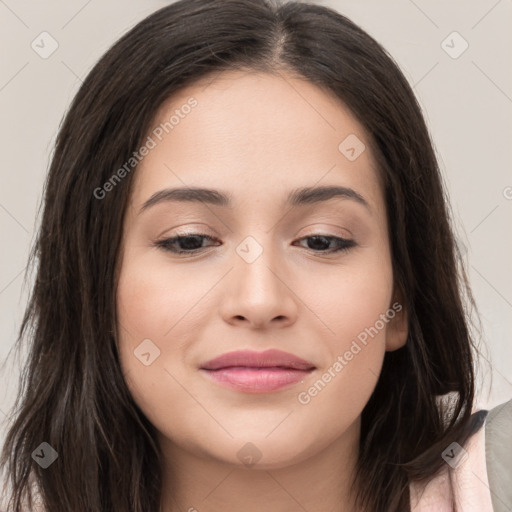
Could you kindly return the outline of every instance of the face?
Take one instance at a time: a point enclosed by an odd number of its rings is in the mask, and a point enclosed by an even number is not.
[[[306,459],[358,428],[360,415],[376,384],[386,350],[396,350],[406,340],[405,313],[394,292],[385,202],[379,177],[364,129],[340,101],[311,83],[286,75],[227,72],[184,89],[161,107],[134,178],[131,202],[126,213],[117,295],[120,358],[128,387],[139,407],[155,427],[166,453],[180,452],[238,465],[246,464],[248,455],[263,468],[283,467]],[[307,362],[303,368],[292,367],[291,356],[263,362],[246,356],[207,370],[208,362],[224,354],[236,351],[263,352],[274,348]],[[215,192],[190,194],[190,188],[210,189]],[[169,190],[188,188],[188,194]]]

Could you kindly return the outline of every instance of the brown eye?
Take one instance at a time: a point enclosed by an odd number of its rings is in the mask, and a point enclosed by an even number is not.
[[[204,240],[215,241],[213,238],[207,235],[198,233],[189,233],[177,236],[157,241],[154,245],[163,249],[164,250],[178,254],[192,254],[197,252],[204,248],[203,242]]]
[[[307,242],[308,248],[315,252],[328,253],[335,253],[340,251],[347,250],[356,245],[355,241],[339,237],[323,235],[314,235],[299,239],[309,241]]]

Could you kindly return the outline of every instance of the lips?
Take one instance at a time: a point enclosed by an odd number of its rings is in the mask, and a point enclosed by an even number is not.
[[[200,369],[211,379],[217,383],[246,393],[261,393],[274,391],[285,388],[302,380],[316,368],[313,364],[292,354],[272,349],[263,352],[245,351],[237,351],[224,354],[202,365]]]

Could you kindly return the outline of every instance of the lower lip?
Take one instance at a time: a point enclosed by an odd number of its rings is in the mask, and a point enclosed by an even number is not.
[[[298,382],[302,380],[310,374],[313,370],[302,370],[279,368],[259,368],[237,367],[231,367],[215,370],[203,370],[208,376],[219,384],[245,392],[250,393],[261,393],[270,392],[282,389]]]

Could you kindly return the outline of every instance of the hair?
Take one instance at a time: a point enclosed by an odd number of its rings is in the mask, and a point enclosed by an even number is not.
[[[314,84],[340,99],[363,125],[382,180],[387,209],[394,281],[408,315],[408,339],[403,348],[386,353],[377,386],[362,412],[359,451],[355,481],[358,503],[366,510],[391,512],[409,510],[409,482],[430,479],[442,466],[441,452],[456,438],[462,444],[478,426],[471,414],[474,398],[474,345],[467,305],[475,306],[451,225],[447,196],[430,137],[419,105],[404,75],[382,46],[349,19],[326,7],[301,2],[272,0],[180,0],[156,11],[122,36],[98,62],[81,85],[60,127],[44,190],[44,208],[38,234],[29,260],[38,270],[16,344],[18,350],[24,339],[29,339],[28,363],[22,369],[12,422],[6,436],[0,467],[5,468],[13,491],[9,502],[15,512],[21,512],[25,499],[31,505],[36,487],[46,510],[103,512],[159,510],[162,464],[155,429],[135,403],[124,380],[116,344],[116,288],[123,222],[135,171],[130,173],[100,200],[93,191],[107,182],[143,143],[162,104],[181,89],[205,77],[228,70],[255,71],[276,74],[284,71]],[[43,470],[30,456],[44,440],[60,454],[56,463]]]

